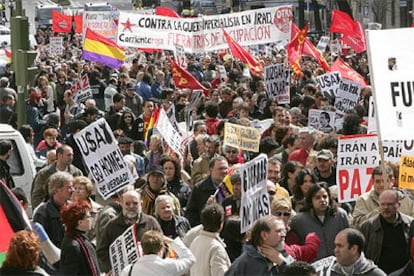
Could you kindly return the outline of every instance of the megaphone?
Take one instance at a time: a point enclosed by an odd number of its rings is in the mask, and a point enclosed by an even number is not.
[[[57,263],[60,259],[61,250],[54,245],[49,238],[48,235],[43,227],[40,223],[36,222],[32,224],[32,227],[37,235],[39,236],[41,248],[45,256],[49,263],[53,265],[53,264]]]

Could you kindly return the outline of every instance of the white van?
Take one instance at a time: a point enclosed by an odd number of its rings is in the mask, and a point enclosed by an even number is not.
[[[24,191],[30,200],[31,195],[31,191],[33,180],[36,174],[36,170],[31,157],[26,148],[26,144],[20,132],[13,128],[9,125],[5,124],[0,124],[0,140],[10,140],[13,145],[13,150],[11,155],[7,162],[10,167],[10,171],[14,181],[16,187],[21,187]],[[31,204],[28,209],[29,217],[31,213]]]

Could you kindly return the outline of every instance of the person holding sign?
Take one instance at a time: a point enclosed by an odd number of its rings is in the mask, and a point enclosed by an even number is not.
[[[196,260],[194,256],[188,248],[183,243],[180,238],[172,239],[164,236],[160,231],[150,230],[143,235],[141,244],[144,255],[133,265],[129,265],[122,270],[121,276],[136,275],[158,276],[162,275],[165,276],[182,275],[187,273]],[[162,258],[165,251],[165,247],[166,243],[170,244],[172,249],[177,253],[178,258],[174,259],[168,258]]]
[[[324,258],[333,254],[334,252],[334,243],[335,237],[339,231],[349,227],[349,224],[346,212],[342,209],[335,206],[326,183],[322,182],[313,185],[308,191],[306,196],[304,209],[293,218],[290,225],[293,232],[299,237],[301,244],[305,243],[306,237],[309,233],[314,232],[320,238],[321,242],[316,260]]]

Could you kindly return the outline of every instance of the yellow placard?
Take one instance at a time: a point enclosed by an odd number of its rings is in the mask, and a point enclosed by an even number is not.
[[[401,188],[414,189],[414,157],[412,156],[406,156],[402,155],[400,160],[399,177],[399,187]]]
[[[236,147],[240,149],[255,152],[259,152],[260,139],[261,137],[260,130],[256,128],[245,126],[228,123],[226,121],[224,129],[224,144],[231,146]]]

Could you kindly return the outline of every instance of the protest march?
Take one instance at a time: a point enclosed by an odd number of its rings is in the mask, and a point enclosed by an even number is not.
[[[136,10],[88,11],[75,15],[53,11],[51,30],[36,29],[36,75],[24,89],[19,85],[10,62],[0,78],[0,133],[5,123],[19,132],[26,146],[23,150],[11,139],[0,139],[0,228],[5,235],[0,240],[0,275],[27,273],[31,275],[269,275],[414,275],[414,176],[413,101],[414,83],[412,79],[414,28],[367,29],[344,10],[333,8],[329,28],[315,39],[310,33],[310,24],[295,25],[294,6],[286,5],[226,13],[185,17],[165,7],[143,10],[137,1]],[[28,151],[35,174],[29,191],[22,190],[19,177],[22,150]],[[16,100],[25,96],[26,123],[18,122]]]

